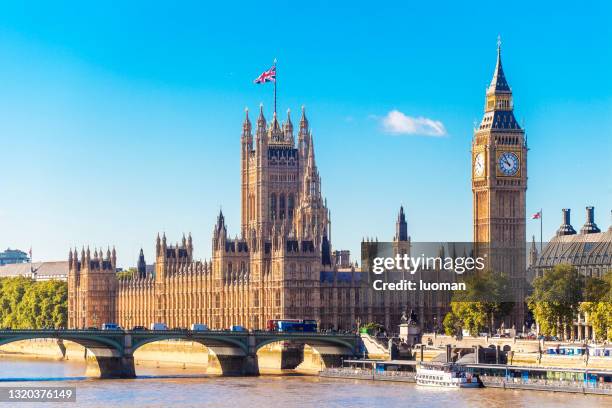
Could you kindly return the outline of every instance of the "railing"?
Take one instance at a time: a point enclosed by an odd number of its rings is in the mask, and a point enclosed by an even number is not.
[[[366,369],[346,367],[342,367],[340,368],[326,368],[320,373],[324,376],[347,378],[358,378],[375,380],[376,379],[389,379],[387,380],[395,379],[399,381],[414,381],[416,373],[411,371],[374,371],[370,369]]]
[[[500,376],[490,376],[482,373],[479,377],[484,385],[505,387],[520,386],[539,388],[539,387],[554,390],[570,390],[581,391],[596,390],[601,393],[612,394],[612,383],[602,382],[591,383],[578,380],[565,380],[543,379],[525,379],[516,377],[512,378],[508,378]]]

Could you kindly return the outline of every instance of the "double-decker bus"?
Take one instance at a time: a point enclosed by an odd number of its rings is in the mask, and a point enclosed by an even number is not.
[[[317,332],[317,324],[316,320],[300,319],[275,319],[267,321],[267,328],[269,331],[286,332]]]

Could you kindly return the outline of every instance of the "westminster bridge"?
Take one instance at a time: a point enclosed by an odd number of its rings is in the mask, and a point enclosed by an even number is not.
[[[329,333],[242,331],[221,331],[209,330],[205,331],[171,330],[156,331],[142,330],[63,330],[48,329],[44,330],[0,330],[0,346],[17,341],[44,338],[72,341],[86,348],[87,376],[103,378],[135,378],[134,352],[140,347],[149,343],[166,340],[184,340],[196,342],[205,346],[214,357],[209,361],[222,375],[257,375],[259,371],[256,351],[269,344],[279,342],[308,345],[318,353],[322,361],[322,368],[338,364],[342,358],[355,356],[359,351],[361,337],[352,333]]]

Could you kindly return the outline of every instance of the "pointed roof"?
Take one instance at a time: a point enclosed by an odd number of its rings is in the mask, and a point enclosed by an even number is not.
[[[311,134],[308,140],[308,151],[307,164],[308,168],[314,169],[315,168],[314,147],[314,138]]]
[[[251,128],[251,122],[249,116],[249,110],[247,106],[245,109],[245,119],[243,123],[243,129],[246,130],[250,130]]]
[[[306,117],[304,104],[301,108],[302,113],[300,121],[300,129],[307,129],[308,127],[308,120]]]
[[[488,88],[487,93],[507,93],[511,92],[510,87],[506,79],[503,69],[501,57],[501,40],[498,36],[497,51],[497,60],[492,80]]]
[[[266,121],[265,118],[263,111],[263,103],[260,103],[260,110],[259,115],[257,120],[258,126],[265,126]]]

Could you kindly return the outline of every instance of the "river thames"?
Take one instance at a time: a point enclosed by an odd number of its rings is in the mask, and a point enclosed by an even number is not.
[[[138,378],[127,380],[97,380],[84,378],[85,363],[72,362],[14,359],[3,357],[0,361],[0,378],[9,379],[0,381],[0,387],[25,386],[76,386],[77,403],[23,403],[9,405],[22,407],[61,406],[106,407],[221,407],[225,408],[294,407],[379,407],[391,408],[449,406],[458,407],[555,407],[562,406],[579,407],[612,406],[612,397],[529,391],[517,391],[493,389],[479,389],[449,390],[419,387],[405,383],[386,383],[354,380],[326,379],[310,376],[213,377],[200,376],[193,372],[177,369],[137,368]],[[0,406],[9,406],[7,402]]]

